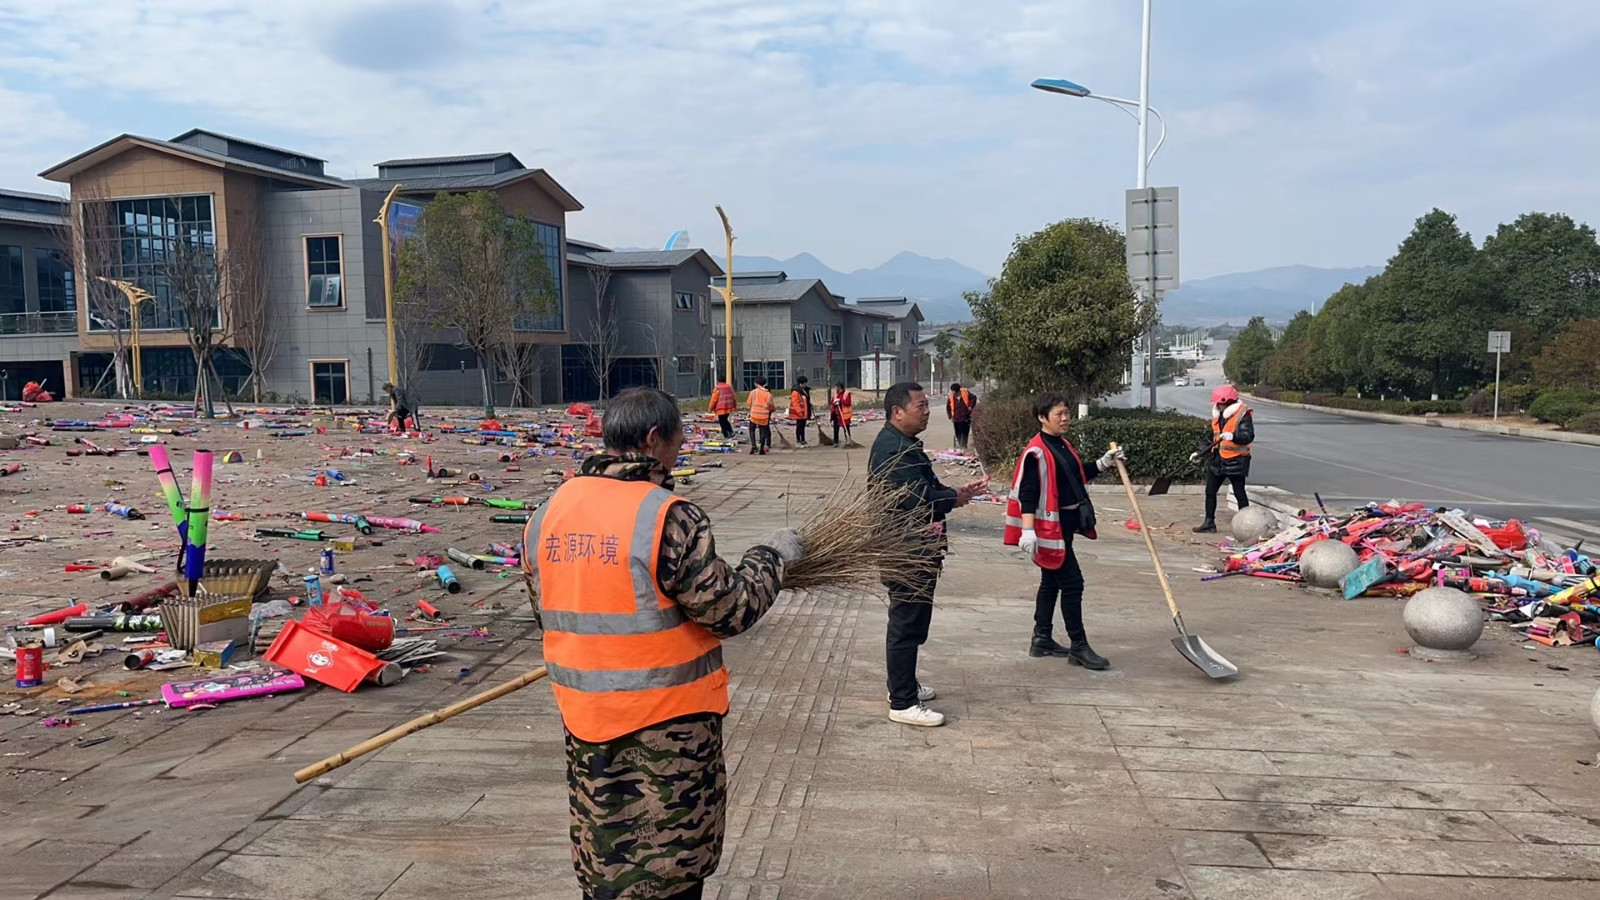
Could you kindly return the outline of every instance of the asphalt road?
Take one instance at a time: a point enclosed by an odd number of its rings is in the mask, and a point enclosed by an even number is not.
[[[1317,491],[1330,509],[1348,508],[1368,502],[1395,499],[1464,508],[1490,519],[1518,518],[1556,538],[1600,545],[1600,448],[1370,421],[1297,409],[1263,406],[1253,409],[1257,435],[1250,479],[1253,485],[1269,485],[1307,498]],[[1206,386],[1176,388],[1169,384],[1158,387],[1158,404],[1195,415],[1209,416],[1209,392],[1223,381],[1220,362],[1206,362],[1195,373],[1206,379]]]

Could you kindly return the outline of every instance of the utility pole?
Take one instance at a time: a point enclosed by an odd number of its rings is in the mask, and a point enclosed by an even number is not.
[[[734,269],[733,249],[735,236],[728,218],[721,206],[717,204],[715,208],[722,222],[726,238],[726,264],[724,286],[718,290],[723,295],[724,305],[725,344],[724,351],[726,380],[730,387],[737,390],[734,374],[733,350],[734,316],[733,308],[735,300],[733,285]]]
[[[1150,73],[1152,0],[1144,0],[1143,7],[1141,66],[1138,124],[1138,151],[1137,188],[1147,189],[1148,171],[1148,125],[1150,105]],[[1149,383],[1149,408],[1153,411],[1157,409],[1156,365],[1155,361],[1156,343],[1155,327],[1153,321],[1145,340],[1146,349],[1145,360]],[[1140,290],[1141,300],[1153,308],[1157,302],[1154,290],[1148,285]]]

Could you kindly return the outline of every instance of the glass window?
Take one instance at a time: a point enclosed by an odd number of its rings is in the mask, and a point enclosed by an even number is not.
[[[343,361],[314,362],[311,365],[313,396],[313,404],[331,406],[348,403],[348,390],[347,363]]]
[[[99,251],[108,262],[106,277],[134,284],[152,295],[152,299],[139,305],[140,324],[143,329],[183,329],[187,324],[180,298],[175,296],[163,270],[170,242],[181,240],[212,251],[216,244],[212,199],[208,194],[178,197],[108,201],[103,208],[85,212],[85,239],[103,245]],[[89,328],[93,331],[107,330],[100,318],[115,316],[117,327],[126,327],[130,318],[125,303],[111,302],[108,309],[92,309]],[[109,292],[105,296],[115,301],[117,295]]]
[[[786,389],[785,374],[786,364],[782,361],[768,361],[766,365],[765,374],[768,380],[768,388],[776,391]]]
[[[744,361],[741,365],[741,390],[746,391],[754,389],[756,385],[756,380],[765,374],[765,363],[757,361]]]
[[[46,248],[35,248],[36,274],[38,285],[38,304],[40,312],[57,312],[72,311],[76,308],[73,272],[60,251]]]
[[[806,350],[806,326],[802,323],[792,325],[792,350],[803,352]]]
[[[872,327],[872,345],[874,349],[883,349],[885,338],[885,324],[874,324]]]
[[[675,292],[675,309],[689,311],[695,309],[695,294],[687,292]]]
[[[553,302],[549,309],[537,316],[520,317],[515,324],[518,330],[543,331],[562,331],[564,327],[563,289],[564,279],[564,245],[561,227],[534,221],[533,224],[536,236],[542,248],[547,271],[550,277],[550,292]]]
[[[837,350],[842,350],[842,340],[843,330],[842,325],[831,325],[830,332],[829,346]]]
[[[894,329],[889,329],[887,333],[888,345],[892,347],[897,345],[899,334],[898,330]]]
[[[697,358],[694,356],[679,356],[677,359],[677,373],[681,375],[692,375],[697,373]]]
[[[339,308],[344,305],[341,270],[341,240],[339,236],[309,236],[305,237],[308,283],[307,305],[312,308]]]
[[[870,326],[864,325],[862,329],[862,338],[861,343],[863,351],[871,349],[871,339]]]
[[[26,311],[26,295],[23,271],[23,255],[21,246],[0,246],[0,312],[9,313],[22,313]]]
[[[814,325],[812,328],[812,346],[814,351],[822,351],[826,349],[824,336],[826,326],[822,325]]]

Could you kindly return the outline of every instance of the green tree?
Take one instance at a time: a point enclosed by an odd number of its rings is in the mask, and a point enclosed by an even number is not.
[[[1564,388],[1600,390],[1600,355],[1596,349],[1600,344],[1600,319],[1585,319],[1574,322],[1547,344],[1532,364],[1539,385],[1548,388]]]
[[[1263,361],[1261,378],[1263,382],[1291,389],[1304,390],[1318,387],[1310,358],[1310,349],[1314,317],[1309,310],[1301,310],[1293,317],[1276,343],[1273,352]]]
[[[1224,362],[1224,373],[1233,382],[1243,385],[1253,385],[1261,382],[1263,364],[1273,352],[1274,342],[1271,330],[1260,315],[1251,319],[1243,330],[1231,341]]]
[[[398,293],[420,307],[427,320],[450,336],[456,345],[473,353],[478,363],[485,415],[494,416],[494,399],[490,375],[496,357],[503,358],[507,347],[524,341],[519,332],[529,318],[546,314],[558,304],[542,246],[532,221],[510,214],[497,193],[482,191],[469,194],[441,194],[423,209],[415,233],[401,246]]]
[[[1511,331],[1516,352],[1505,360],[1507,377],[1524,378],[1531,372],[1531,363],[1549,341],[1574,320],[1600,317],[1600,243],[1593,228],[1576,223],[1565,214],[1529,213],[1500,228],[1485,240],[1479,256],[1485,279],[1492,285],[1498,317],[1482,326]]]
[[[935,358],[939,363],[939,370],[936,380],[951,381],[950,368],[950,363],[955,358],[957,350],[957,343],[955,337],[949,332],[941,332],[934,337],[932,344]]]
[[[1124,236],[1108,223],[1087,219],[1069,219],[1017,240],[999,278],[991,282],[988,291],[967,294],[975,322],[966,332],[962,357],[976,375],[993,378],[1011,393],[1035,393],[1047,390],[1067,391],[1086,401],[1118,390],[1131,353],[1132,343],[1150,322],[1151,310],[1139,310],[1126,271]]]

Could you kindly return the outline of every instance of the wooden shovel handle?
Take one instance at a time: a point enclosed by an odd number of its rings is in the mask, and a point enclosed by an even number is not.
[[[520,689],[547,676],[547,667],[541,666],[511,681],[477,694],[388,730],[339,753],[297,771],[294,776],[296,784],[302,784],[409,735]]]
[[[1168,605],[1174,618],[1180,617],[1180,613],[1172,591],[1152,538],[1146,526],[1129,476],[1122,460],[1116,459],[1115,464],[1152,560],[1155,570]],[[1117,442],[1111,442],[1110,448],[1113,452],[1118,449]]]

